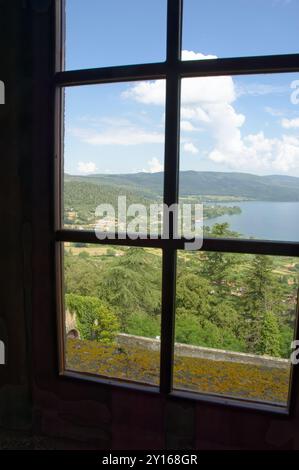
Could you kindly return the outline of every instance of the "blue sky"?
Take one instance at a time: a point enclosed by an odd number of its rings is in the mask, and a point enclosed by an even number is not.
[[[299,78],[299,73],[242,77],[220,77],[184,80],[182,85],[181,170],[243,171],[261,174],[284,174],[299,175],[299,106],[291,103],[291,83]],[[66,89],[65,140],[65,171],[74,174],[105,173],[127,173],[139,171],[163,171],[164,145],[165,82],[161,81],[75,87]],[[165,60],[166,24],[166,0],[67,0],[66,69],[72,69],[160,61]],[[297,52],[297,27],[299,11],[299,0],[184,0],[183,59],[196,59]]]

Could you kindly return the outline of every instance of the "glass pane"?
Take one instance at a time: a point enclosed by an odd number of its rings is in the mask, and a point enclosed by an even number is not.
[[[111,0],[107,1],[91,0],[66,0],[66,69],[80,69],[154,62],[165,61],[166,39],[166,0]]]
[[[80,243],[64,243],[65,317],[65,337],[66,369],[101,376],[157,385],[159,381],[161,296],[161,254],[159,250],[110,246],[99,246]]]
[[[115,213],[103,223],[102,229],[110,232],[114,230],[126,231],[124,227],[119,227],[120,213],[118,204],[121,197],[126,199],[127,208],[133,204],[140,204],[147,213],[151,204],[161,203],[163,196],[164,131],[165,91],[165,81],[161,80],[154,82],[145,82],[123,83],[74,87],[65,89],[65,135],[64,158],[64,224],[69,228],[94,229],[99,220],[95,212],[99,204],[111,204]],[[142,211],[140,216],[142,220],[138,231],[150,230],[150,224]],[[151,227],[153,231],[160,231],[159,226]],[[135,213],[131,207],[132,211],[128,215],[128,224],[131,219],[129,215]]]
[[[299,1],[293,0],[184,0],[183,41],[183,48],[186,52],[182,56],[182,60],[192,60],[194,52],[201,54],[207,58],[218,57],[222,58],[227,57],[266,55],[295,53],[299,52],[297,37],[298,31],[297,19],[299,14]]]
[[[299,143],[298,135],[299,123],[298,92],[298,74],[275,74],[271,75],[209,77],[184,79],[182,85],[181,124],[181,149],[180,198],[181,202],[198,201],[204,203],[204,232],[205,236],[235,237],[292,241],[299,241]]]
[[[257,255],[208,252],[192,252],[180,251],[178,255],[178,269],[176,303],[176,333],[174,383],[174,388],[270,403],[287,405],[291,364],[290,358],[295,327],[299,264],[297,258]]]

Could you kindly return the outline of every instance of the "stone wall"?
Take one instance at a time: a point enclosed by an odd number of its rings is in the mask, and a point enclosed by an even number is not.
[[[71,313],[68,308],[67,310],[66,308],[65,317],[65,325],[66,335],[68,336],[70,333],[75,332],[77,333],[77,337],[80,338],[79,330],[78,330],[76,322],[76,315]]]
[[[290,367],[290,362],[288,359],[244,353],[205,347],[176,343],[175,348],[175,354],[179,356],[198,358],[206,359],[216,361],[221,361],[248,364],[271,368],[280,368],[285,369]],[[121,346],[133,346],[152,351],[159,351],[160,347],[160,340],[156,339],[121,333],[117,337],[117,343]],[[77,327],[75,314],[71,314],[69,310],[66,310],[65,316],[66,334],[68,335],[74,332],[78,332],[76,337],[81,338]]]
[[[207,359],[217,361],[234,362],[255,365],[272,368],[288,368],[290,364],[289,360],[285,359],[276,358],[268,356],[262,356],[250,354],[210,348],[189,345],[177,343],[175,349],[175,353],[179,356]],[[160,340],[125,334],[119,334],[117,338],[118,344],[124,346],[135,346],[154,351],[158,351],[160,348]]]

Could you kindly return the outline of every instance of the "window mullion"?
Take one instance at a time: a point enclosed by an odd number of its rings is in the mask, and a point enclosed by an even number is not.
[[[164,186],[164,203],[168,206],[170,206],[178,201],[179,156],[179,134],[180,112],[180,88],[179,65],[181,50],[182,0],[168,0],[167,23],[167,67],[166,90],[166,108],[165,141]],[[170,393],[172,386],[173,353],[174,345],[175,298],[176,272],[176,251],[170,242],[163,250],[162,295],[161,349],[160,384],[160,390],[164,393]],[[174,220],[169,220],[169,239],[173,238],[173,230]]]
[[[54,77],[54,83],[58,86],[62,87],[98,84],[103,83],[115,83],[129,81],[129,82],[143,80],[164,79],[166,74],[166,63],[151,63],[149,64],[127,65],[119,66],[103,67],[90,69],[63,71],[56,73]]]

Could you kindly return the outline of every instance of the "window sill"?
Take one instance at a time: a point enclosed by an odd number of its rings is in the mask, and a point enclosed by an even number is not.
[[[258,402],[229,397],[219,396],[211,394],[198,393],[181,390],[174,390],[166,395],[167,399],[190,400],[196,402],[218,406],[223,406],[227,408],[234,408],[246,411],[254,412],[258,412],[286,417],[290,417],[290,411],[289,406],[275,405],[276,404]],[[59,373],[60,377],[69,380],[81,381],[122,389],[130,390],[134,392],[148,393],[165,397],[160,391],[158,386],[153,386],[130,381],[128,382],[121,380],[102,377],[89,374],[67,370]]]

